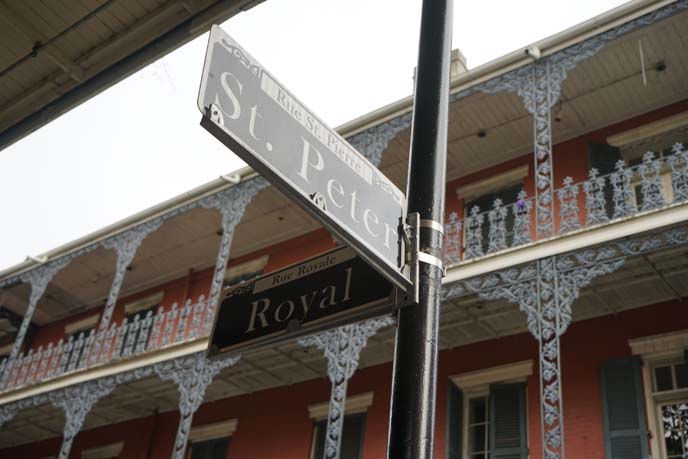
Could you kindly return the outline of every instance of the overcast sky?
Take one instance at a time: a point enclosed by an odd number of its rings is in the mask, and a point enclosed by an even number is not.
[[[205,34],[77,108],[0,153],[0,197],[1,207],[0,270],[23,261],[27,255],[38,255],[239,168],[243,164],[198,125],[201,116],[195,104],[207,38]],[[411,94],[412,72],[416,61],[421,0],[269,0],[227,21],[222,27],[309,107],[333,127]],[[626,2],[621,0],[494,0],[468,1],[455,0],[453,47],[462,49],[470,69],[532,43]]]

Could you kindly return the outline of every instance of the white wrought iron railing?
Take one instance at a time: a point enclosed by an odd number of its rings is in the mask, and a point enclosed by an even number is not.
[[[554,215],[556,219],[555,236],[610,223],[621,219],[688,201],[688,150],[681,144],[675,144],[668,155],[658,158],[651,152],[645,153],[640,164],[629,166],[622,160],[617,161],[614,172],[602,176],[595,168],[589,171],[588,180],[575,183],[571,177],[564,178],[563,185],[552,193]],[[534,197],[527,197],[525,191],[521,191],[515,203],[504,203],[499,199],[494,201],[492,209],[484,210],[476,206],[469,209],[466,217],[460,219],[456,212],[449,214],[445,224],[444,263],[450,266],[534,242],[539,241],[534,212]]]
[[[61,339],[55,344],[51,343],[21,353],[12,361],[6,360],[0,364],[0,370],[2,389],[6,391],[29,386],[68,374],[95,367],[109,364],[146,353],[193,340],[208,335],[210,331],[208,325],[213,323],[206,316],[214,312],[208,306],[208,302],[202,294],[195,303],[189,300],[181,307],[176,303],[166,310],[159,306],[156,312],[150,311],[136,315],[129,321],[126,317],[118,324],[113,323],[109,328],[100,332],[92,330],[88,333],[83,332],[76,336],[71,336],[65,341]]]

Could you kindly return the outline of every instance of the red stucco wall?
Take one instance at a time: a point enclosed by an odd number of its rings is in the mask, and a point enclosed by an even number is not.
[[[688,316],[682,303],[670,302],[572,324],[562,339],[562,358],[566,445],[569,458],[604,459],[599,377],[600,364],[608,359],[630,355],[627,339],[688,328]],[[209,403],[202,406],[194,418],[195,425],[231,418],[238,418],[238,427],[232,438],[229,458],[236,459],[309,459],[314,424],[308,417],[307,405],[325,401],[329,398],[329,383],[324,378],[303,383]],[[446,389],[450,375],[528,359],[538,362],[536,341],[528,334],[520,334],[440,352],[437,398],[435,458],[445,458]],[[170,457],[178,420],[177,413],[165,413],[157,416],[83,432],[76,438],[71,457],[77,459],[82,449],[123,440],[126,445],[121,457],[165,459]],[[385,457],[390,389],[391,363],[363,369],[355,374],[349,385],[349,395],[374,391],[374,401],[367,414],[363,458],[380,459]],[[541,459],[538,366],[528,381],[528,429],[531,458]],[[52,440],[0,452],[0,458],[42,458],[57,451],[60,443],[59,439]]]

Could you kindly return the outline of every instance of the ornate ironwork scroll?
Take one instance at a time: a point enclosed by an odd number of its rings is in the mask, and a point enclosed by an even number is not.
[[[399,133],[411,125],[412,113],[408,112],[400,116],[379,124],[349,138],[348,141],[374,165],[378,167],[381,161],[383,152],[384,152],[393,138]]]
[[[572,321],[572,304],[579,297],[580,291],[596,278],[613,272],[620,268],[628,257],[688,243],[688,225],[626,239],[619,240],[585,250],[541,259],[521,266],[458,282],[445,288],[444,301],[474,293],[487,300],[505,300],[518,305],[520,310],[526,314],[528,331],[538,340],[540,361],[542,441],[545,459],[557,459],[565,457],[563,433],[563,416],[560,357],[560,338]]]
[[[205,356],[204,352],[194,354],[155,365],[154,371],[162,380],[174,382],[177,386],[180,394],[179,406],[180,418],[173,451],[172,459],[184,459],[188,437],[191,427],[193,416],[202,403],[207,388],[215,377],[222,369],[232,366],[238,361],[240,357],[230,357],[220,360],[209,361]]]
[[[240,222],[248,205],[259,192],[268,186],[268,182],[261,177],[253,179],[239,184],[201,201],[200,205],[207,208],[214,208],[220,211],[221,215],[222,235],[209,294],[204,326],[204,332],[209,333],[213,323],[215,313],[222,289],[225,272],[227,267],[232,239],[236,225]]]
[[[19,279],[23,282],[29,284],[31,290],[28,307],[23,318],[14,343],[10,352],[0,383],[0,389],[4,387],[8,375],[17,358],[33,316],[38,301],[43,295],[48,285],[55,275],[68,264],[69,259],[64,258],[48,262],[36,268],[21,275]]]
[[[126,270],[131,264],[139,247],[145,238],[151,233],[160,227],[163,221],[160,219],[154,219],[104,241],[102,244],[104,248],[115,250],[117,255],[116,269],[115,274],[108,296],[104,310],[99,324],[98,331],[105,330],[109,326],[116,301],[117,301]]]
[[[358,368],[360,353],[367,343],[368,338],[376,334],[378,330],[394,323],[392,317],[382,317],[344,326],[300,339],[299,343],[306,347],[311,346],[316,347],[323,352],[328,363],[328,376],[332,384],[324,451],[324,459],[339,459],[342,429],[344,421],[345,404],[348,382]]]
[[[65,426],[63,440],[58,457],[60,459],[68,459],[72,444],[74,439],[83,426],[84,421],[87,415],[98,401],[112,392],[116,386],[116,382],[115,378],[110,377],[94,380],[68,387],[62,390],[55,392],[49,394],[49,399],[55,407],[63,410],[65,415]]]

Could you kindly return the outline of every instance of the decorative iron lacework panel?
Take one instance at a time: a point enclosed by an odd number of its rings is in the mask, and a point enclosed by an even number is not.
[[[327,428],[325,438],[324,459],[339,459],[340,454],[342,430],[344,422],[345,404],[348,381],[358,368],[360,353],[366,345],[369,338],[377,333],[380,329],[392,325],[395,321],[390,317],[381,317],[341,327],[299,339],[301,345],[307,347],[311,346],[319,349],[323,352],[328,364],[328,374],[331,384],[331,393],[329,405]]]
[[[576,183],[570,176],[563,179],[562,187],[553,191],[559,202],[557,214],[553,214],[558,224],[554,227],[556,235],[562,235],[582,229],[590,229],[688,202],[688,150],[681,144],[674,144],[670,154],[657,159],[651,151],[645,154],[641,163],[634,166],[628,166],[621,160],[616,164],[614,172],[601,176],[596,169],[591,169],[587,180]],[[455,212],[450,214],[445,225],[444,258],[447,265],[455,265],[465,261],[529,243],[548,233],[536,232],[531,210],[538,205],[522,191],[516,202],[504,205],[500,200],[495,202],[492,209],[484,210],[474,206],[466,218],[459,218]],[[483,251],[483,225],[487,225],[490,239],[487,252]],[[513,221],[513,228],[505,227],[506,221]],[[612,193],[606,193],[604,189],[610,189]]]
[[[542,434],[544,458],[557,459],[565,457],[560,357],[560,337],[571,323],[573,302],[579,297],[581,290],[587,286],[596,278],[613,272],[623,265],[628,257],[677,246],[688,244],[688,226],[682,226],[631,238],[619,240],[584,250],[537,260],[524,265],[457,282],[446,287],[443,292],[443,300],[451,300],[465,295],[476,294],[485,300],[505,300],[518,305],[520,310],[525,314],[528,331],[538,340],[540,360]]]
[[[95,404],[108,395],[119,385],[129,383],[153,376],[157,376],[163,380],[175,382],[180,392],[179,408],[182,415],[178,429],[172,459],[182,459],[193,415],[201,404],[207,388],[219,371],[235,364],[240,357],[230,357],[212,362],[206,359],[204,351],[113,375],[87,381],[50,392],[28,397],[12,403],[0,406],[0,426],[9,421],[21,410],[31,407],[36,407],[50,403],[65,412],[65,425],[59,459],[68,459],[74,439],[81,429],[86,418]]]

